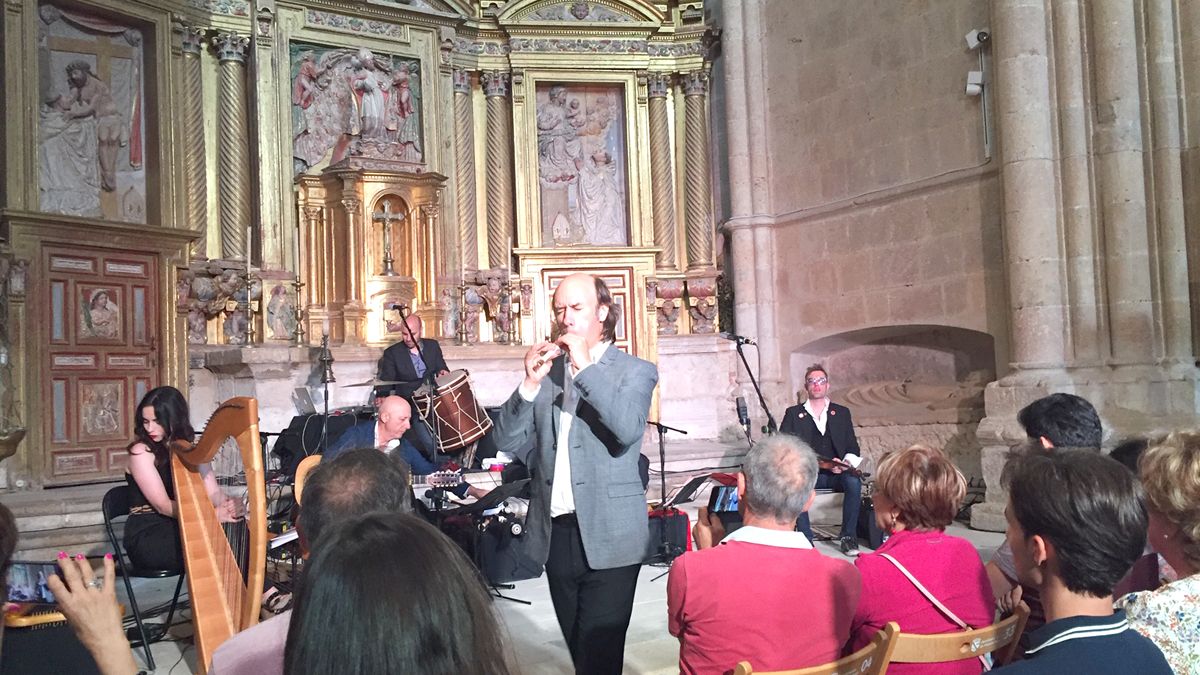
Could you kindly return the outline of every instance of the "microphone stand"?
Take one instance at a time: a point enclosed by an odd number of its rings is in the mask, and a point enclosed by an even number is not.
[[[778,428],[775,420],[768,407],[760,387],[748,362],[743,350],[743,343],[739,340],[736,344],[736,350],[746,370],[757,396],[759,403],[767,417],[768,422],[765,431],[769,434],[773,434],[777,432]]]
[[[322,454],[327,450],[329,405],[329,384],[336,381],[332,368],[334,360],[329,347],[329,337],[326,333],[322,338],[321,345],[321,353],[319,359],[322,369],[321,381],[323,385],[323,401],[324,411],[322,426]]]
[[[430,364],[425,358],[420,339],[417,338],[408,324],[406,318],[406,306],[401,305],[398,310],[406,333],[416,348],[419,357],[426,367],[423,379],[430,391],[430,414],[433,414],[433,408],[438,395],[436,379],[436,374]],[[417,411],[423,422],[429,430],[434,441],[434,446],[431,450],[434,456],[430,459],[436,459],[441,447],[437,427]],[[407,314],[411,316],[411,310],[407,310]]]
[[[647,562],[651,564],[664,564],[668,566],[684,552],[671,544],[667,531],[666,516],[667,512],[662,505],[666,502],[665,455],[665,433],[670,430],[687,436],[687,431],[669,426],[656,421],[647,421],[647,424],[652,426],[657,430],[658,438],[660,473],[660,508],[663,514],[663,521],[660,532],[659,552]]]

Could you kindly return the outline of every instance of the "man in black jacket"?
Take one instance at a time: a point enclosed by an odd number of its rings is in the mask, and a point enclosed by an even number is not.
[[[830,489],[844,493],[842,523],[840,534],[840,550],[847,555],[854,556],[858,555],[857,530],[861,496],[861,480],[847,470],[856,468],[861,462],[861,452],[854,432],[850,409],[828,400],[829,383],[827,373],[823,365],[815,364],[806,369],[805,378],[806,400],[804,404],[790,407],[785,411],[780,430],[799,437],[815,451],[819,457],[832,461],[832,467],[820,469],[816,484],[817,489]],[[805,534],[811,542],[813,537],[807,511],[797,520],[797,529]]]
[[[395,381],[401,384],[380,386],[376,390],[377,398],[395,394],[408,400],[414,413],[414,422],[404,437],[427,457],[432,458],[437,452],[430,429],[415,414],[418,409],[413,400],[413,393],[425,382],[430,371],[436,378],[449,372],[440,347],[436,340],[422,338],[422,320],[416,314],[410,314],[405,320],[407,328],[402,335],[402,341],[394,344],[386,349],[378,364],[378,379],[384,381]],[[419,340],[420,349],[416,348]]]

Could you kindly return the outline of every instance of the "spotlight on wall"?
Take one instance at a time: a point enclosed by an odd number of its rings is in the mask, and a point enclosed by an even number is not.
[[[986,43],[990,40],[990,30],[986,27],[982,29],[972,29],[965,37],[968,48],[972,50],[978,49],[982,45]]]
[[[983,71],[979,70],[973,70],[968,72],[965,90],[965,94],[972,96],[978,96],[982,94],[984,84]]]

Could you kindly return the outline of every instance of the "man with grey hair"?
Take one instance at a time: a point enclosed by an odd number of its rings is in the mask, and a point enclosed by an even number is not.
[[[697,549],[675,560],[668,581],[668,617],[670,633],[680,639],[680,671],[684,673],[731,672],[739,661],[748,660],[755,670],[786,670],[821,664],[837,659],[850,634],[850,624],[862,589],[858,571],[847,562],[822,556],[802,533],[792,530],[797,517],[811,506],[818,469],[814,450],[795,437],[783,433],[760,440],[747,455],[737,479],[738,505],[745,525],[724,538],[719,545],[704,548],[703,525],[698,528]],[[805,640],[796,639],[796,625],[806,626]]]

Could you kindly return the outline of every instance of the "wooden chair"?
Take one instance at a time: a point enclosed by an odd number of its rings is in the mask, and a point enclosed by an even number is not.
[[[886,672],[899,628],[895,622],[890,622],[873,637],[870,644],[851,655],[827,664],[799,669],[782,671],[754,671],[750,663],[746,661],[739,662],[734,671],[734,675],[880,675]]]
[[[890,661],[897,663],[935,663],[970,659],[995,652],[994,662],[997,667],[1007,664],[1014,655],[1029,614],[1029,608],[1021,603],[1012,615],[990,626],[974,630],[931,635],[900,633],[896,636]]]

